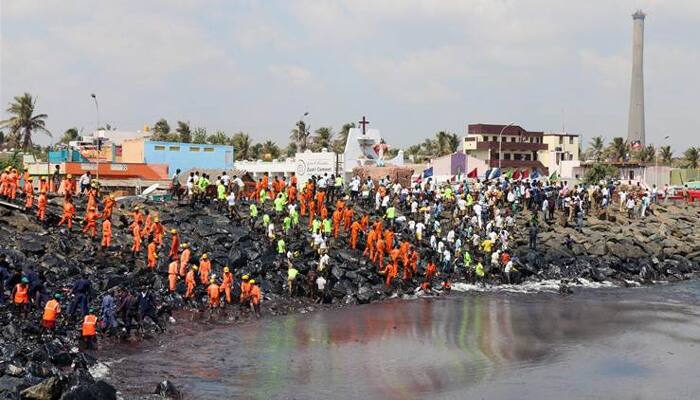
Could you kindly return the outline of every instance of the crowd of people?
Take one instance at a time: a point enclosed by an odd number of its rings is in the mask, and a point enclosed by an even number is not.
[[[247,224],[278,255],[274,268],[286,269],[288,296],[305,296],[316,302],[331,302],[330,290],[334,280],[330,273],[331,255],[338,251],[348,251],[372,265],[387,290],[432,294],[449,292],[455,279],[483,285],[487,282],[516,283],[521,278],[513,251],[516,241],[527,238],[530,251],[537,251],[540,228],[556,221],[583,231],[587,217],[615,212],[627,218],[643,218],[653,211],[660,197],[668,198],[667,186],[660,194],[655,187],[607,182],[591,185],[570,185],[564,181],[496,179],[438,183],[429,178],[403,184],[388,176],[378,180],[354,176],[348,183],[340,176],[324,174],[301,183],[293,173],[289,178],[264,176],[253,184],[245,185],[241,178],[223,173],[215,178],[195,172],[183,178],[178,170],[173,176],[171,190],[177,202],[187,201],[192,207],[206,207],[229,216],[232,224]],[[261,276],[253,276],[243,267],[233,271],[224,260],[211,260],[206,253],[196,254],[188,238],[181,237],[177,227],[163,226],[156,207],[134,206],[128,214],[131,247],[115,249],[125,255],[143,259],[150,273],[162,275],[168,282],[165,295],[174,295],[183,284],[184,299],[192,305],[205,304],[210,310],[237,305],[259,317],[263,295],[260,284]],[[132,328],[142,329],[147,318],[159,330],[163,330],[162,315],[152,288],[113,288],[97,297],[86,274],[70,288],[55,288],[38,270],[12,268],[5,257],[0,255],[0,303],[8,290],[17,313],[26,317],[30,307],[43,311],[41,326],[48,331],[55,329],[58,317],[64,314],[67,325],[82,321],[80,328],[86,346],[93,347],[98,330],[113,335],[121,324],[128,334]],[[48,193],[60,194],[64,201],[58,226],[70,235],[75,221],[80,220],[82,234],[94,239],[104,251],[113,251],[114,195],[100,195],[100,186],[87,172],[76,181],[71,175],[41,177],[36,187],[26,170],[5,169],[0,180],[0,196],[7,201],[22,202],[27,213],[35,213],[38,220],[46,226]],[[300,273],[299,251],[287,247],[301,238],[303,249],[311,248],[317,258],[316,267]],[[70,306],[65,314],[61,309],[65,298],[70,296]],[[84,203],[84,214],[77,215],[75,202]]]

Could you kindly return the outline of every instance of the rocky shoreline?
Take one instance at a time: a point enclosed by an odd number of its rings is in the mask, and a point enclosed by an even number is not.
[[[582,231],[578,232],[563,221],[548,223],[540,222],[539,246],[537,251],[529,250],[525,225],[529,212],[519,216],[511,243],[520,282],[559,280],[565,293],[579,279],[625,286],[631,284],[650,284],[656,281],[676,281],[695,278],[700,270],[700,208],[658,205],[646,219],[630,220],[612,210],[607,217],[589,216]],[[50,206],[49,228],[37,224],[35,216],[0,206],[0,253],[6,254],[11,266],[34,270],[42,275],[48,292],[70,288],[81,273],[87,273],[96,292],[90,304],[97,306],[101,297],[108,289],[120,286],[138,290],[145,287],[153,289],[160,305],[159,313],[164,319],[175,309],[203,308],[203,303],[185,304],[181,296],[185,289],[181,282],[175,295],[167,294],[166,261],[162,256],[155,274],[145,268],[145,256],[134,259],[125,249],[130,248],[130,237],[127,233],[128,220],[122,212],[114,225],[115,234],[112,249],[105,251],[99,249],[99,244],[74,230],[70,235],[55,226],[59,200]],[[56,332],[44,335],[39,325],[42,311],[34,308],[25,321],[7,305],[0,305],[0,398],[67,399],[116,399],[116,390],[106,382],[92,378],[88,369],[97,362],[93,355],[77,351],[78,324],[61,321]],[[193,209],[186,205],[147,204],[147,208],[158,211],[162,223],[168,228],[175,227],[192,246],[194,254],[208,253],[217,275],[224,265],[229,265],[237,278],[245,271],[261,283],[264,296],[263,315],[305,312],[320,307],[306,298],[289,298],[286,291],[286,266],[281,265],[275,248],[262,232],[236,223],[212,209]],[[405,294],[412,295],[419,281],[388,288],[376,270],[358,251],[350,250],[342,237],[339,242],[332,243],[328,289],[323,301],[330,307],[374,302]],[[317,258],[307,242],[309,235],[301,232],[288,240],[287,249],[300,253],[295,266],[302,274],[317,266]],[[243,320],[251,316],[234,305],[215,318]],[[501,276],[494,272],[487,281],[493,285],[501,284]],[[155,325],[148,325],[142,335],[146,337],[156,335]],[[464,281],[464,275],[453,275],[454,282]]]

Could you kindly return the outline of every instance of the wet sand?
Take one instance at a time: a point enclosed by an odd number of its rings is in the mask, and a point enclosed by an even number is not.
[[[249,398],[254,399],[320,399],[339,398],[388,399],[461,399],[468,398],[513,399],[533,398],[542,399],[694,399],[700,397],[697,361],[700,354],[700,282],[630,289],[584,290],[566,298],[553,293],[524,294],[502,293],[465,293],[446,298],[403,300],[297,315],[273,317],[232,325],[224,323],[196,326],[181,322],[169,339],[122,347],[110,354],[111,379],[127,399],[151,393],[159,381],[170,378],[191,399]]]

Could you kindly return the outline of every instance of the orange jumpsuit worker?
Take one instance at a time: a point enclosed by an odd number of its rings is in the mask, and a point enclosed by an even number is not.
[[[33,179],[30,177],[25,180],[24,189],[25,199],[26,197],[25,203],[25,207],[28,211],[29,210],[33,207],[34,191],[33,184]]]
[[[349,231],[351,227],[354,213],[351,207],[348,207],[344,209],[343,213],[343,217],[344,221],[343,226],[344,231]]]
[[[250,280],[250,297],[251,307],[255,313],[258,318],[260,315],[261,291],[259,286],[255,284],[255,280]]]
[[[46,218],[46,209],[48,202],[48,198],[46,192],[47,191],[42,191],[38,199],[37,210],[37,216],[39,220],[39,221],[44,222]]]
[[[155,217],[153,223],[152,227],[153,239],[156,244],[160,247],[163,243],[163,237],[165,230],[158,217]]]
[[[113,208],[116,203],[114,196],[110,194],[110,195],[105,198],[103,202],[104,206],[103,212],[102,217],[103,215],[103,219],[110,219],[112,215],[113,209]]]
[[[230,271],[229,267],[224,267],[223,274],[223,280],[219,290],[225,292],[226,303],[231,304],[232,299],[231,294],[233,283],[233,275]]]
[[[316,204],[318,213],[322,213],[321,212],[322,207],[325,205],[325,192],[320,190],[316,193],[315,199],[316,197]]]
[[[68,197],[64,202],[63,209],[64,211],[62,219],[59,221],[58,226],[62,225],[66,223],[69,230],[73,227],[73,217],[75,214],[75,208],[72,203],[72,202]]]
[[[193,297],[194,295],[194,291],[196,284],[195,273],[197,270],[197,266],[193,265],[192,264],[190,271],[188,271],[185,280],[185,282],[187,286],[187,290],[185,296],[188,299]]]
[[[437,268],[435,264],[432,262],[428,262],[425,273],[426,280],[429,281],[435,276],[437,272]]]
[[[157,261],[158,257],[157,252],[157,247],[155,242],[153,241],[152,241],[148,244],[147,249],[147,265],[149,269],[155,269],[157,265]]]
[[[211,271],[211,260],[209,260],[208,256],[205,252],[201,257],[199,265],[199,275],[202,285],[206,285],[209,281],[209,275]]]
[[[135,205],[134,210],[132,213],[132,217],[134,222],[138,221],[142,223],[144,222],[144,217],[142,213],[141,214],[140,209],[137,205],[136,207]]]
[[[384,240],[386,248],[387,253],[389,253],[393,250],[394,236],[394,232],[389,229],[384,232]]]
[[[9,166],[4,169],[1,174],[0,177],[0,195],[4,197],[6,197],[9,183],[8,178],[9,180],[9,174],[10,168]]]
[[[342,217],[342,211],[341,211],[337,209],[333,212],[332,218],[333,228],[333,237],[337,239],[340,228]]]
[[[241,279],[242,279],[242,281],[240,285],[241,292],[240,297],[240,302],[242,305],[246,305],[249,300],[251,284],[250,284],[248,275],[243,275]]]
[[[8,193],[9,197],[11,200],[15,200],[17,192],[19,177],[19,175],[16,169],[12,169],[11,173],[10,171],[8,182],[9,180]]]
[[[189,263],[191,256],[191,250],[189,249],[189,245],[188,243],[184,243],[180,246],[183,250],[181,254],[180,255],[180,271],[179,269],[180,276],[185,276],[186,271],[186,267],[190,264]]]
[[[141,225],[140,221],[135,221],[130,227],[132,231],[133,238],[133,242],[131,250],[134,255],[141,250],[142,239],[141,238]]]
[[[350,241],[352,250],[357,248],[357,243],[359,232],[361,229],[361,225],[358,221],[354,221],[352,224],[351,229],[351,239]]]
[[[178,261],[173,261],[169,264],[168,268],[169,290],[171,293],[175,291],[178,277],[178,269],[179,265]]]
[[[168,255],[168,257],[174,260],[178,260],[178,252],[180,245],[179,237],[177,234],[177,230],[175,229],[171,229],[170,234],[171,232],[171,246]]]
[[[96,235],[97,229],[97,220],[99,216],[96,212],[94,207],[89,208],[84,218],[85,225],[82,231],[84,233],[88,233],[93,239]]]
[[[308,208],[309,213],[309,217],[308,224],[309,228],[311,228],[313,220],[315,219],[315,213],[316,215],[315,208],[315,204],[313,200],[311,201],[310,201],[308,205],[309,209]]]
[[[111,220],[109,219],[105,219],[102,224],[102,238],[101,245],[103,248],[107,248],[111,245],[112,233],[112,227]]]
[[[39,191],[40,192],[44,191],[47,192],[49,191],[49,185],[45,177],[41,176],[43,177],[40,177],[39,188],[38,187]]]
[[[209,300],[209,308],[215,308],[219,307],[220,303],[220,290],[219,286],[215,282],[216,279],[212,278],[209,285],[207,289]]]
[[[363,255],[368,256],[369,256],[370,260],[374,261],[375,257],[374,258],[375,251],[376,231],[373,230],[368,233],[366,240],[366,247],[364,252]]]
[[[376,242],[376,246],[375,259],[371,261],[378,261],[378,267],[381,269],[384,265],[384,254],[386,250],[386,246],[384,241],[381,237],[379,238],[378,238]]]
[[[97,316],[93,314],[94,310],[90,308],[90,311],[84,318],[82,326],[82,338],[86,345],[86,349],[94,349],[96,344],[96,336]]]
[[[57,293],[54,298],[48,301],[45,305],[41,324],[45,330],[51,330],[55,328],[57,316],[61,311],[60,303],[58,301],[61,295]]]

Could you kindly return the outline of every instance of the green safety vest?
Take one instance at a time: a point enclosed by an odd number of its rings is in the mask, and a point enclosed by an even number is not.
[[[288,280],[294,280],[298,276],[299,272],[297,269],[293,268],[289,268],[288,271]]]
[[[292,220],[292,219],[288,216],[283,219],[283,228],[285,231],[286,232],[291,228]]]
[[[468,251],[465,251],[464,258],[464,262],[465,266],[469,267],[471,264],[472,260],[471,256]]]
[[[482,277],[485,275],[483,267],[483,266],[480,261],[476,266],[476,267],[475,271],[477,276]]]
[[[258,210],[256,205],[255,204],[251,204],[250,207],[250,216],[253,217],[257,217],[258,213]]]
[[[226,188],[223,184],[219,184],[217,187],[217,192],[219,201],[220,200],[225,200],[226,198]]]
[[[324,233],[331,233],[332,231],[332,223],[330,219],[324,219],[323,222],[323,229]]]
[[[299,213],[295,210],[293,210],[290,214],[290,216],[292,220],[292,223],[295,227],[299,222]]]
[[[274,201],[275,211],[278,212],[282,212],[284,208],[284,199],[281,197],[277,197]]]
[[[395,217],[395,207],[392,206],[392,207],[387,208],[386,213],[387,218],[390,219],[394,219]]]
[[[269,224],[270,220],[270,216],[268,214],[264,214],[263,217],[263,223],[266,227]]]
[[[265,189],[261,189],[260,194],[259,202],[264,203],[267,199],[267,193]]]
[[[341,187],[343,183],[343,181],[342,177],[336,177],[335,180],[335,187]]]
[[[312,223],[312,231],[313,233],[317,233],[321,226],[321,221],[317,219],[315,219]]]
[[[285,253],[285,244],[284,240],[280,239],[277,244],[277,250],[279,254],[281,254]]]

